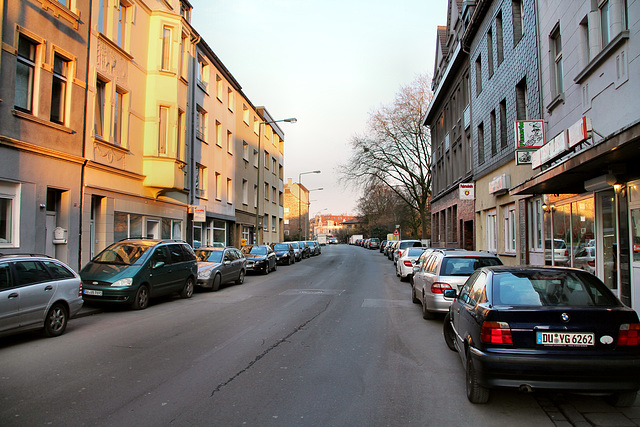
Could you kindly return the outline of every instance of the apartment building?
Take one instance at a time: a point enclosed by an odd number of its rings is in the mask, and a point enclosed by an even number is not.
[[[538,261],[585,268],[595,274],[627,304],[637,310],[640,304],[640,170],[637,165],[640,160],[640,99],[640,62],[640,5],[639,1],[610,0],[559,2],[541,0],[537,2],[543,116],[546,128],[544,146],[534,152],[531,166],[534,176],[522,182],[512,182],[511,194],[536,196],[543,209],[540,224],[546,245],[543,258]],[[566,253],[558,260],[551,249],[551,244],[566,248]]]
[[[288,183],[284,185],[284,238],[287,240],[303,240],[306,233],[308,236],[309,224],[309,192],[307,188],[300,183],[293,183],[292,179],[288,179]]]
[[[0,252],[5,253],[44,253],[62,260],[74,268],[79,268],[81,264],[77,249],[80,244],[81,224],[81,207],[83,202],[82,179],[84,159],[85,91],[88,79],[87,68],[87,48],[90,29],[86,17],[90,16],[89,3],[74,0],[58,1],[43,0],[39,1],[17,0],[0,3],[0,34],[2,38],[0,61],[0,156]]]

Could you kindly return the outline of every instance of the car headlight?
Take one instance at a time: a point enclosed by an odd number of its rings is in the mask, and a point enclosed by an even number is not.
[[[198,272],[198,279],[209,279],[211,275],[212,270],[203,270]]]
[[[122,278],[124,279],[120,279],[111,284],[112,287],[128,287],[132,285],[133,279],[134,278]]]

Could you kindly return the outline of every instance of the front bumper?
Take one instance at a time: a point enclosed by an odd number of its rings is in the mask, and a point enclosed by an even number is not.
[[[126,288],[89,288],[83,287],[83,293],[82,298],[85,302],[96,303],[123,304],[132,304],[137,288],[132,289],[128,287]],[[88,291],[101,291],[103,295],[89,295],[85,293]]]

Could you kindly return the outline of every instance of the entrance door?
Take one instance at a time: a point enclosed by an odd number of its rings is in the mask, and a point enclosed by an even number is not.
[[[618,251],[617,218],[615,194],[613,190],[609,190],[597,194],[597,198],[599,210],[598,232],[596,256],[596,264],[598,271],[598,275],[608,287],[618,293]]]
[[[630,209],[630,222],[631,244],[633,256],[632,261],[633,276],[632,297],[632,305],[637,311],[640,306],[640,230],[640,207]]]
[[[46,215],[45,240],[45,254],[52,257],[55,257],[55,246],[53,242],[54,232],[55,227],[56,229],[56,216],[55,212],[48,212]]]

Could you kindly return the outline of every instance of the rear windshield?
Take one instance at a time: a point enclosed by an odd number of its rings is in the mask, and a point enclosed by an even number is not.
[[[516,306],[620,306],[621,304],[608,288],[597,278],[589,274],[570,271],[564,272],[558,271],[545,272],[535,271],[512,273],[498,273],[493,276],[493,298],[494,304],[500,304]]]
[[[440,275],[447,276],[470,276],[476,269],[487,266],[503,265],[500,259],[491,257],[445,257],[442,261],[442,266],[440,271]]]
[[[411,247],[419,247],[421,246],[421,242],[417,242],[405,241],[399,243],[399,248],[401,249],[405,249]]]
[[[223,251],[198,250],[195,251],[197,261],[203,261],[217,263],[222,263],[222,257]]]
[[[564,249],[566,248],[566,244],[564,240],[560,240],[556,239],[555,241],[554,239],[554,249]],[[551,242],[550,240],[546,240],[545,243],[545,248],[547,249],[551,249]]]
[[[407,256],[420,256],[424,250],[427,248],[417,247],[412,247],[407,250]]]
[[[140,242],[133,243],[129,242],[120,242],[112,245],[106,249],[94,258],[93,262],[112,264],[118,264],[131,265],[135,263],[147,250],[155,245],[155,243],[149,242],[150,243]]]
[[[288,251],[289,249],[289,245],[287,244],[276,244],[273,246],[274,250],[283,251]]]

